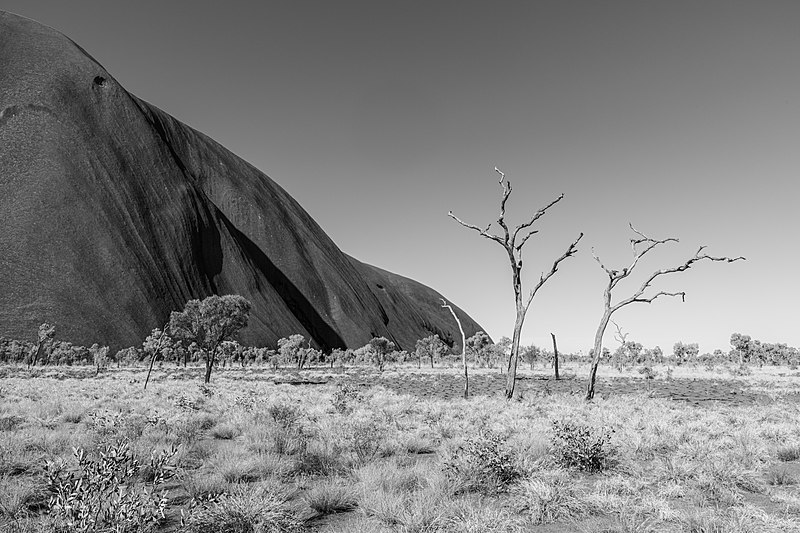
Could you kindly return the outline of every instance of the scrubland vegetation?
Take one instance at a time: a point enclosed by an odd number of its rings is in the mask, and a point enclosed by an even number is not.
[[[294,377],[313,375],[329,382],[321,385],[275,384],[283,374],[264,367],[220,371],[211,385],[201,384],[202,369],[169,366],[156,373],[147,390],[142,389],[146,369],[112,369],[95,377],[94,368],[5,368],[0,393],[0,517],[1,531],[136,531],[515,532],[520,531],[639,532],[747,532],[800,531],[800,411],[792,394],[799,391],[794,373],[778,367],[752,368],[749,376],[735,376],[737,383],[774,392],[768,404],[708,404],[700,408],[647,395],[613,395],[587,403],[580,394],[524,394],[522,399],[507,401],[502,394],[444,401],[421,396],[413,389],[401,395],[380,386],[381,378],[404,373],[435,373],[460,381],[459,369],[417,369],[416,361],[384,369],[363,366],[335,372],[326,367],[290,372]],[[673,380],[684,376],[719,377],[721,371],[685,364],[674,368]],[[666,379],[667,368],[655,366],[656,381]],[[359,376],[378,385],[357,388]],[[572,364],[564,372],[581,372]]]

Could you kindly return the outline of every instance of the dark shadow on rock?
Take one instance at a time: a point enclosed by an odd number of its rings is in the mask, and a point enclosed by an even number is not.
[[[346,348],[346,344],[339,334],[328,324],[304,295],[252,240],[239,230],[235,226],[219,209],[217,214],[230,234],[249,258],[254,268],[262,273],[285,303],[287,307],[308,332],[323,351],[327,352],[335,348]]]

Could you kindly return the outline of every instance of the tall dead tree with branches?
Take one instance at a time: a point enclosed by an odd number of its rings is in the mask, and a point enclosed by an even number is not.
[[[632,263],[621,271],[607,268],[592,250],[593,257],[608,276],[609,280],[604,292],[604,312],[597,330],[594,342],[593,357],[590,372],[586,400],[593,400],[597,370],[602,354],[602,342],[604,333],[613,313],[625,306],[634,303],[650,303],[662,296],[680,297],[685,302],[685,292],[670,292],[660,291],[649,297],[644,296],[645,292],[658,277],[669,274],[686,271],[696,263],[705,260],[715,262],[732,262],[746,259],[742,257],[731,258],[725,257],[714,257],[703,253],[705,246],[701,246],[694,255],[682,264],[675,267],[657,270],[650,275],[633,295],[612,305],[612,291],[620,281],[628,277],[643,257],[659,245],[671,242],[679,242],[678,238],[655,239],[648,237],[629,224],[636,237],[630,239],[633,256]]]
[[[527,298],[523,296],[521,274],[523,265],[522,256],[522,248],[531,236],[539,232],[530,227],[544,215],[548,209],[564,198],[563,194],[539,210],[526,222],[517,226],[514,230],[510,230],[505,220],[506,204],[512,190],[510,181],[505,178],[505,174],[495,167],[495,171],[500,175],[499,183],[501,187],[500,214],[497,223],[502,230],[502,235],[496,235],[490,232],[492,222],[484,228],[462,221],[450,211],[448,215],[464,227],[476,231],[482,236],[500,244],[505,250],[508,255],[512,271],[512,284],[515,298],[516,316],[513,333],[511,351],[508,362],[508,370],[506,374],[506,397],[510,399],[514,392],[519,352],[520,337],[525,317],[533,298],[538,291],[556,272],[560,263],[576,253],[578,243],[583,236],[583,232],[570,244],[565,253],[555,260],[549,272],[541,274],[539,281],[529,293]]]

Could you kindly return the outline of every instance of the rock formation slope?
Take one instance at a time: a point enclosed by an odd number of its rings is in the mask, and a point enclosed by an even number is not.
[[[250,324],[242,334],[243,342],[270,346],[279,338],[299,332],[323,348],[364,345],[372,336],[385,336],[412,350],[415,340],[433,333],[459,342],[459,332],[448,313],[439,307],[439,293],[414,281],[362,263],[344,254],[300,205],[270,178],[204,135],[125,91],[101,65],[61,33],[28,19],[0,11],[0,335],[30,340],[41,322],[55,323],[60,338],[83,344],[102,342],[116,348],[140,343],[152,328],[162,326],[172,310],[181,309],[187,300],[214,294],[240,293],[254,304]],[[460,312],[468,337],[481,327]]]

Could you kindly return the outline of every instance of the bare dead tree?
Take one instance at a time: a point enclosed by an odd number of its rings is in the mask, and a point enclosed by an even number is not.
[[[465,380],[464,385],[464,399],[468,398],[469,392],[469,382],[466,351],[466,337],[460,320],[457,316],[452,307],[442,297],[442,307],[448,309],[454,318],[459,328],[462,339],[462,360]]]
[[[510,181],[505,178],[505,174],[495,167],[495,171],[500,175],[499,183],[501,187],[500,214],[497,223],[502,230],[502,235],[496,235],[490,232],[492,222],[484,228],[462,221],[450,211],[448,215],[464,227],[476,231],[482,236],[500,244],[506,251],[511,265],[512,275],[512,283],[515,297],[516,315],[506,377],[506,397],[510,399],[514,392],[519,352],[520,337],[525,317],[533,298],[538,291],[556,272],[560,263],[576,253],[578,243],[583,236],[583,232],[570,244],[565,253],[555,260],[549,272],[541,274],[539,281],[529,293],[526,299],[523,295],[521,273],[523,264],[522,259],[522,248],[531,236],[539,232],[531,228],[551,207],[564,198],[562,194],[545,206],[534,213],[532,217],[526,222],[517,226],[514,230],[510,230],[505,220],[506,204],[512,190]]]
[[[651,303],[661,296],[680,297],[685,302],[685,292],[670,292],[660,291],[649,297],[644,297],[645,292],[657,278],[664,275],[686,271],[696,263],[705,260],[715,262],[725,262],[729,263],[746,259],[742,257],[731,258],[727,257],[715,257],[704,253],[705,246],[701,246],[694,255],[682,264],[674,267],[657,270],[650,275],[633,295],[612,305],[612,291],[620,281],[628,277],[643,257],[659,245],[671,242],[679,242],[677,238],[655,239],[648,237],[629,224],[636,237],[630,239],[633,256],[631,264],[620,271],[607,268],[592,250],[592,255],[608,276],[609,280],[604,293],[604,312],[597,330],[595,338],[593,355],[586,398],[587,401],[593,400],[597,369],[602,355],[602,342],[604,333],[613,313],[625,306],[634,303]]]
[[[555,334],[551,332],[552,341],[554,350],[554,360],[553,362],[555,379],[558,380],[560,379],[559,370],[559,358],[557,346],[556,338]]]

